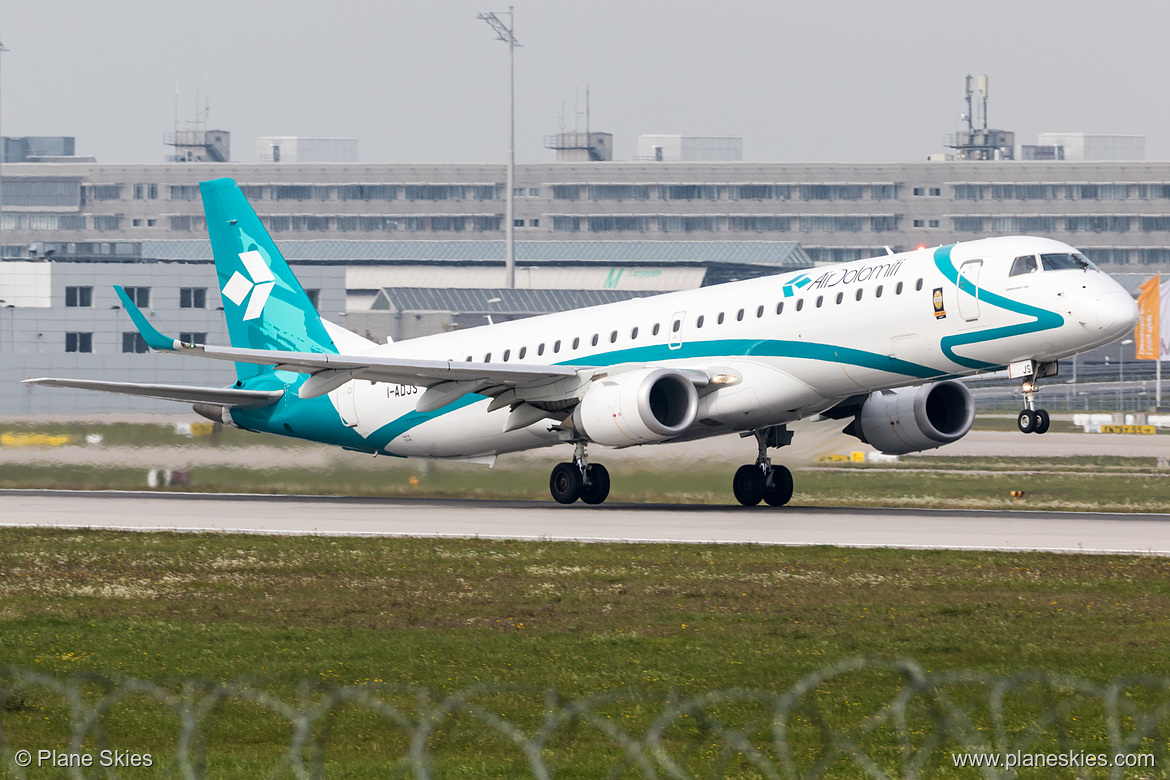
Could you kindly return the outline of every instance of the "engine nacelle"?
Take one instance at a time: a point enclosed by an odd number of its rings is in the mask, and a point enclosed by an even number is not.
[[[958,440],[970,430],[975,416],[974,402],[968,389],[960,382],[949,380],[940,382],[873,393],[864,403],[854,422],[845,430],[886,454],[901,454],[935,448]]]
[[[590,387],[573,413],[572,426],[592,442],[612,446],[659,442],[679,435],[692,425],[698,414],[698,397],[694,384],[682,373],[671,369],[658,368],[632,371],[596,381]]]

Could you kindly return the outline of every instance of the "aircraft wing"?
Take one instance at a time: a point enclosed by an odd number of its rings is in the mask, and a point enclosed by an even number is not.
[[[191,403],[206,403],[243,408],[257,408],[273,404],[283,395],[283,391],[260,391],[231,388],[189,386],[160,384],[149,384],[58,378],[36,378],[23,380],[25,384],[94,390]]]
[[[578,376],[578,368],[566,366],[463,362],[386,357],[363,354],[352,355],[255,349],[182,343],[159,332],[146,318],[120,286],[115,286],[127,312],[149,346],[155,350],[221,360],[271,366],[275,369],[312,375],[300,387],[298,394],[303,399],[323,395],[354,379],[360,379],[433,388],[437,391],[420,400],[419,411],[440,407],[468,393],[488,391],[497,394],[507,391],[541,387]]]

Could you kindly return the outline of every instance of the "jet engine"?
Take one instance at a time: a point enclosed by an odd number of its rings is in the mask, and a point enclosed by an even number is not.
[[[967,433],[973,424],[975,413],[974,402],[968,389],[960,382],[950,380],[918,386],[872,393],[845,432],[855,436],[886,454],[901,454],[934,448],[956,441]]]
[[[656,368],[632,371],[601,379],[592,384],[571,416],[572,426],[592,442],[612,446],[659,442],[681,434],[695,421],[698,409],[698,397],[694,384],[685,374],[670,369]]]

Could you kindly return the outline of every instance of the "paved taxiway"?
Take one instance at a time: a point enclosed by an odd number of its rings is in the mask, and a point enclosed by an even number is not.
[[[742,543],[991,550],[1038,550],[1079,552],[1115,552],[1170,555],[1170,515],[890,509],[786,508],[615,504],[565,507],[543,502],[401,499],[368,499],[156,493],[1,490],[0,495],[0,526],[53,526],[140,530],[237,531],[249,533],[492,538],[600,541]]]

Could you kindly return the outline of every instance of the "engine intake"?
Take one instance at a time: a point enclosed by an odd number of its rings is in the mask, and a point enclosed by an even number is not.
[[[612,446],[659,442],[679,435],[694,423],[698,409],[698,396],[693,383],[683,373],[668,369],[658,368],[633,371],[599,380],[590,387],[573,413],[571,420],[574,428],[596,443]]]
[[[855,420],[844,430],[887,454],[901,454],[935,448],[956,441],[969,431],[974,421],[975,408],[972,396],[966,386],[954,380],[873,393],[864,403]]]

